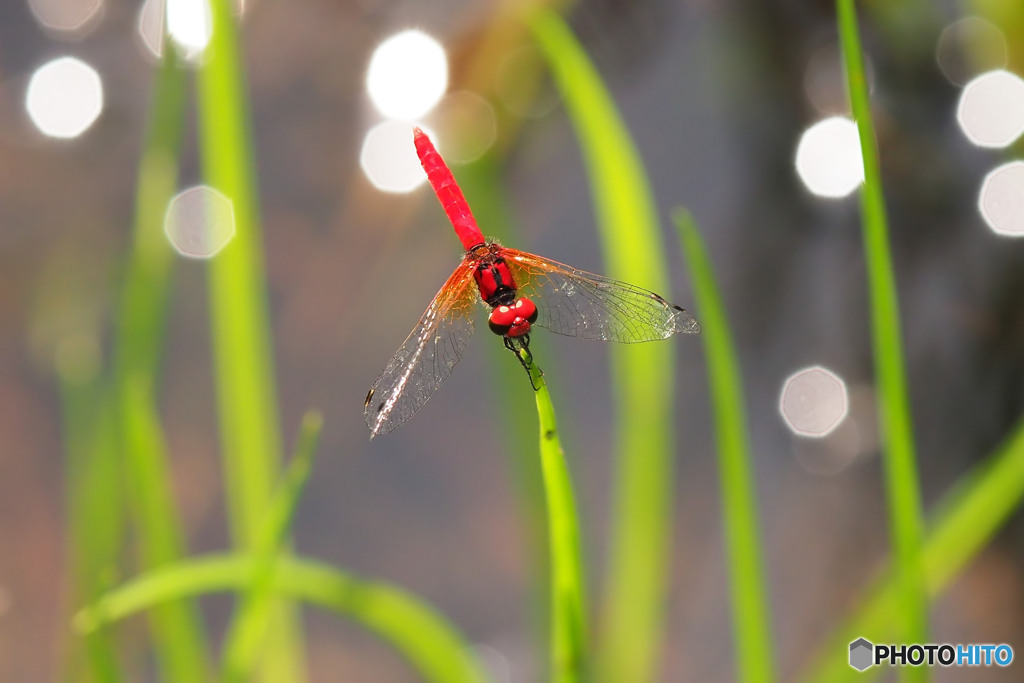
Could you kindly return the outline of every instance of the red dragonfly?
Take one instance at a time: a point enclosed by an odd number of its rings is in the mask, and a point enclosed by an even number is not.
[[[419,321],[372,386],[365,399],[364,415],[372,437],[392,431],[406,421],[425,403],[451,373],[474,331],[474,310],[479,302],[490,308],[488,326],[525,365],[515,346],[528,353],[529,333],[534,325],[565,336],[628,343],[665,339],[677,333],[698,334],[701,327],[690,313],[648,290],[501,245],[484,238],[453,175],[423,130],[414,128],[414,140],[417,153],[431,185],[466,250],[459,265],[438,292]]]

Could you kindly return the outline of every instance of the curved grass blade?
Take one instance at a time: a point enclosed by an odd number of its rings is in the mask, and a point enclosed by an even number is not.
[[[1024,497],[1024,423],[990,458],[967,475],[941,502],[922,550],[922,562],[926,590],[932,599],[940,596],[985,546],[995,533],[1019,508]],[[820,651],[805,680],[809,683],[820,681],[866,680],[866,676],[882,672],[873,668],[859,673],[848,666],[846,654],[849,643],[862,636],[873,642],[897,642],[902,599],[898,574],[891,572],[876,583],[855,613]]]
[[[903,626],[895,642],[927,643],[927,602],[920,555],[923,536],[923,516],[901,340],[898,298],[889,245],[887,221],[881,183],[880,167],[855,10],[854,0],[837,0],[838,26],[851,108],[859,133],[865,180],[860,194],[865,256],[868,277],[874,362],[879,390],[878,409],[887,490],[890,533],[896,559],[895,569],[899,578],[902,607],[897,617]],[[904,667],[901,675],[906,679],[927,678],[927,670],[917,667]]]
[[[146,377],[127,377],[118,408],[121,418],[126,471],[131,484],[128,488],[128,498],[133,516],[137,521],[140,565],[148,569],[172,563],[185,554],[184,536],[167,482],[171,481],[164,437]],[[194,605],[186,601],[167,603],[152,612],[151,621],[158,658],[168,680],[186,683],[207,678],[207,662],[201,621]]]
[[[141,159],[135,209],[132,250],[127,266],[116,325],[113,388],[112,393],[130,512],[135,524],[140,567],[144,570],[175,561],[185,554],[185,536],[169,484],[171,480],[164,438],[156,409],[154,392],[158,382],[165,318],[169,300],[174,257],[163,231],[164,212],[176,188],[185,103],[184,76],[170,41],[166,41],[164,56],[156,75],[148,136]],[[167,604],[151,615],[154,645],[165,680],[187,682],[205,679],[208,673],[204,629],[196,607],[185,601]]]
[[[488,679],[462,638],[444,618],[416,597],[395,587],[383,583],[363,580],[318,562],[291,557],[281,557],[275,569],[271,589],[277,594],[318,606],[352,619],[396,648],[426,680],[441,683],[480,683]],[[260,567],[261,559],[231,554],[195,558],[149,572],[130,581],[107,594],[74,617],[76,628],[87,633],[170,600],[222,591],[243,591],[249,589]]]
[[[270,328],[266,306],[266,288],[244,80],[235,21],[228,0],[211,0],[212,35],[197,75],[200,153],[204,179],[232,201],[235,224],[235,236],[209,263],[209,286],[214,368],[230,527],[236,547],[250,551],[255,547],[264,509],[271,497],[281,457],[281,442],[277,411]],[[275,614],[260,673],[267,683],[305,680],[299,623],[292,609],[281,603]]]
[[[269,506],[253,555],[258,562],[251,588],[238,609],[225,640],[222,682],[246,681],[256,665],[272,613],[273,599],[272,588],[276,556],[285,549],[289,532],[299,500],[312,470],[312,463],[323,419],[318,412],[308,412],[304,418],[293,456],[286,470],[283,480]]]
[[[593,673],[602,680],[641,683],[652,680],[662,642],[665,605],[667,601],[671,530],[673,364],[673,348],[667,342],[609,348],[614,385],[616,449],[615,495],[608,575],[603,591],[602,631]],[[668,291],[667,269],[657,245],[661,243],[657,215],[650,187],[629,135],[594,66],[561,18],[551,10],[540,6],[529,15],[530,28],[547,61],[579,139],[591,186],[608,276],[660,292]]]
[[[69,550],[74,602],[79,604],[93,600],[110,587],[122,548],[124,525],[124,494],[118,470],[116,424],[104,380],[98,376],[98,368],[90,367],[87,362],[72,364],[66,361],[56,366],[60,386],[62,435],[65,453],[67,524],[69,531]],[[116,683],[122,680],[113,641],[106,632],[96,632],[83,641],[72,642],[67,659],[61,669],[61,680],[99,683]]]
[[[707,360],[710,389],[713,402],[715,427],[733,614],[733,625],[737,662],[737,680],[749,683],[774,681],[774,651],[757,520],[755,481],[756,477],[750,456],[741,376],[725,310],[706,249],[690,214],[677,208],[674,217],[693,282],[694,293],[702,322],[702,335]]]
[[[576,508],[570,475],[558,434],[554,408],[543,375],[529,351],[518,345],[516,351],[527,370],[534,388],[539,420],[541,469],[547,505],[551,593],[551,674],[549,679],[554,683],[573,683],[587,679],[585,591]]]

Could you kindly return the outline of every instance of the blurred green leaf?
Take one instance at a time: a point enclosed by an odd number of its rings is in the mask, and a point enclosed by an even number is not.
[[[176,189],[184,113],[184,77],[172,46],[168,43],[154,83],[148,135],[141,156],[136,197],[132,248],[127,264],[116,323],[113,387],[114,404],[123,471],[136,536],[140,568],[147,569],[178,560],[185,552],[184,534],[170,487],[171,480],[164,439],[157,414],[154,394],[158,381],[164,329],[174,255],[163,233],[164,212]],[[166,681],[199,681],[208,674],[204,632],[199,614],[187,600],[167,604],[151,615],[154,645]]]
[[[277,555],[284,550],[298,503],[312,469],[312,463],[322,422],[320,413],[310,412],[304,418],[293,456],[285,472],[284,478],[270,503],[257,542],[255,557],[258,563],[252,585],[238,608],[225,640],[222,682],[247,680],[258,661],[258,656],[263,645],[273,606],[273,572]]]
[[[730,579],[737,663],[737,679],[746,682],[774,681],[774,647],[765,587],[766,580],[759,538],[755,471],[750,458],[741,374],[723,302],[706,249],[690,214],[678,208],[674,216],[691,275],[700,318],[714,412],[715,432],[721,482],[722,504]]]
[[[441,683],[478,683],[489,680],[471,652],[468,645],[444,618],[411,594],[383,583],[363,580],[321,563],[290,557],[280,557],[275,567],[272,589],[275,593],[316,605],[352,619],[396,648],[426,680]],[[245,591],[251,587],[262,563],[260,558],[235,555],[214,555],[194,558],[139,576],[106,595],[75,617],[77,629],[88,632],[169,600],[221,591]]]
[[[282,456],[266,290],[249,118],[236,24],[228,0],[211,0],[213,33],[197,75],[200,154],[205,182],[231,199],[235,223],[234,238],[208,263],[214,371],[230,528],[236,547],[250,551],[256,547],[263,512],[269,500]],[[299,623],[293,611],[282,603],[275,613],[260,673],[268,683],[305,680]]]
[[[126,477],[129,481],[128,498],[137,531],[137,544],[141,568],[149,569],[172,563],[185,555],[184,538],[169,485],[173,478],[168,468],[165,441],[147,385],[148,378],[127,377],[118,408],[122,425]],[[167,681],[189,683],[206,679],[208,674],[204,635],[199,614],[194,605],[185,600],[165,603],[153,610],[150,616],[158,658]]]
[[[932,600],[941,595],[985,546],[1000,527],[1019,509],[1024,496],[1024,424],[1021,424],[1004,444],[984,463],[965,476],[939,505],[922,553],[925,587]],[[873,642],[900,642],[898,625],[903,603],[898,574],[890,571],[871,588],[853,614],[820,651],[805,680],[809,683],[825,681],[863,680],[882,671],[873,668],[861,673],[848,666],[846,653],[850,642],[862,636]]]
[[[902,348],[898,296],[891,258],[877,147],[855,9],[854,0],[837,0],[838,26],[851,108],[859,133],[865,180],[860,194],[865,257],[868,279],[874,361],[878,387],[878,409],[887,491],[891,541],[894,546],[902,607],[897,617],[904,625],[897,642],[927,643],[927,601],[920,556],[923,533],[922,508]],[[905,666],[900,675],[906,680],[928,678],[926,669]]]
[[[74,587],[73,599],[77,605],[93,600],[110,587],[115,579],[122,546],[124,523],[124,497],[118,465],[116,425],[110,402],[104,394],[105,384],[94,369],[83,376],[80,368],[63,368],[58,364],[62,403],[62,432],[65,456],[70,558]],[[62,674],[65,680],[115,683],[121,680],[114,644],[108,633],[98,632],[72,645]]]

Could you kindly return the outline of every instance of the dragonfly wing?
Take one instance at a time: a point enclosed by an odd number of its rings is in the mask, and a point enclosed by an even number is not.
[[[581,338],[630,343],[664,339],[678,333],[699,334],[700,327],[695,318],[687,311],[670,303],[657,294],[636,286],[575,268],[528,253],[505,248],[504,256],[520,291],[534,302],[538,309],[537,325],[556,333]]]
[[[372,437],[392,431],[407,420],[424,404],[452,372],[474,331],[474,310],[476,295],[471,266],[463,261],[435,297],[417,324],[369,390],[364,407],[364,415]]]

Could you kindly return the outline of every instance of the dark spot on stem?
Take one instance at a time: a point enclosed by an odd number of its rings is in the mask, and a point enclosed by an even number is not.
[[[547,440],[552,440],[555,438],[556,434],[555,430],[551,429],[548,429],[544,434],[544,438]]]

